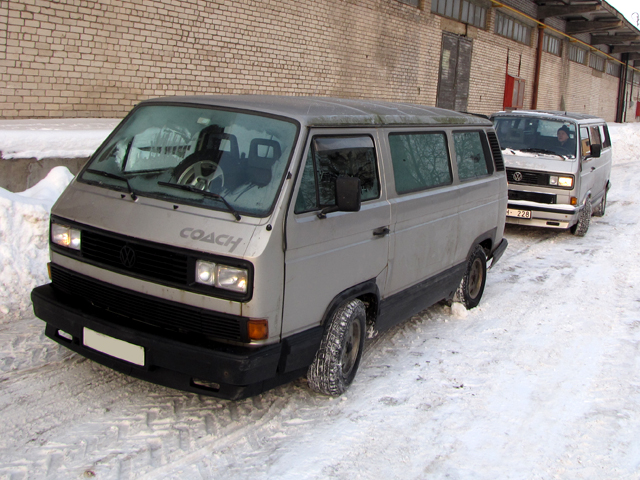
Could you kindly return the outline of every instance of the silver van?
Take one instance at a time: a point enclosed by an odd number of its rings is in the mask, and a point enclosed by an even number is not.
[[[507,223],[564,229],[568,229],[577,236],[585,235],[589,227],[591,215],[604,216],[606,207],[607,193],[611,186],[610,179],[612,152],[610,136],[604,119],[588,115],[554,111],[529,111],[518,110],[510,112],[499,112],[492,116],[498,135],[506,167],[509,186],[507,218]]]
[[[415,105],[323,98],[263,96],[205,96],[164,98],[141,102],[118,126],[65,191],[52,209],[50,233],[50,283],[33,289],[32,298],[36,315],[46,322],[47,337],[99,363],[141,379],[187,391],[234,399],[248,396],[305,375],[314,391],[338,396],[350,385],[358,368],[366,337],[388,328],[439,301],[456,298],[470,309],[478,304],[483,293],[488,265],[496,262],[508,245],[503,236],[507,199],[507,183],[499,145],[492,123],[487,119]]]

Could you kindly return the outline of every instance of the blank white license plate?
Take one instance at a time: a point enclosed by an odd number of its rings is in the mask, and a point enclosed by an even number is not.
[[[512,217],[523,218],[530,219],[531,217],[531,211],[516,209],[507,209],[507,216]]]
[[[137,365],[144,366],[145,362],[145,356],[143,347],[120,340],[94,331],[84,327],[83,332],[83,344],[88,347],[111,356]]]

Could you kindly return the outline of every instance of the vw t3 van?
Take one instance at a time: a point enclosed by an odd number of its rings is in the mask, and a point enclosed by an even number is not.
[[[583,114],[552,111],[517,111],[499,112],[492,116],[498,135],[506,167],[509,187],[508,198],[507,223],[564,229],[568,229],[577,236],[584,236],[589,228],[591,215],[604,216],[606,207],[607,193],[611,186],[610,177],[612,158],[611,142],[606,122],[601,118]]]
[[[81,355],[138,378],[183,390],[233,399],[253,395],[306,374],[312,389],[328,395],[341,395],[353,380],[362,355],[366,336],[393,326],[438,301],[456,298],[470,309],[478,304],[483,293],[488,266],[496,262],[508,245],[503,236],[507,199],[507,183],[497,136],[489,120],[424,106],[326,98],[262,96],[204,96],[154,99],[142,102],[127,116],[86,164],[52,209],[50,232],[50,283],[33,289],[32,298],[36,315],[46,322],[46,336]]]

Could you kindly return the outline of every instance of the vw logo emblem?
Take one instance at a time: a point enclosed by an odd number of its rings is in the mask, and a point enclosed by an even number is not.
[[[513,175],[513,180],[517,182],[518,182],[522,181],[523,177],[523,176],[521,172],[515,172]]]
[[[123,265],[128,268],[132,268],[136,262],[136,255],[134,250],[129,245],[125,245],[120,251],[120,259]]]

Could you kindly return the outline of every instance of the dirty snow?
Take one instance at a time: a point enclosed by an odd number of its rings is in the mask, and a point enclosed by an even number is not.
[[[500,262],[490,271],[481,306],[471,311],[436,305],[368,343],[355,383],[343,397],[334,399],[311,393],[302,379],[250,399],[232,402],[171,390],[121,375],[64,349],[42,335],[44,324],[29,311],[29,291],[46,276],[48,210],[71,175],[60,166],[32,190],[15,195],[0,189],[0,359],[0,479],[273,479],[640,479],[640,251],[640,161],[640,124],[610,126],[614,143],[613,184],[605,217],[595,217],[585,238],[577,238],[566,232],[510,226],[505,230],[510,245]]]

